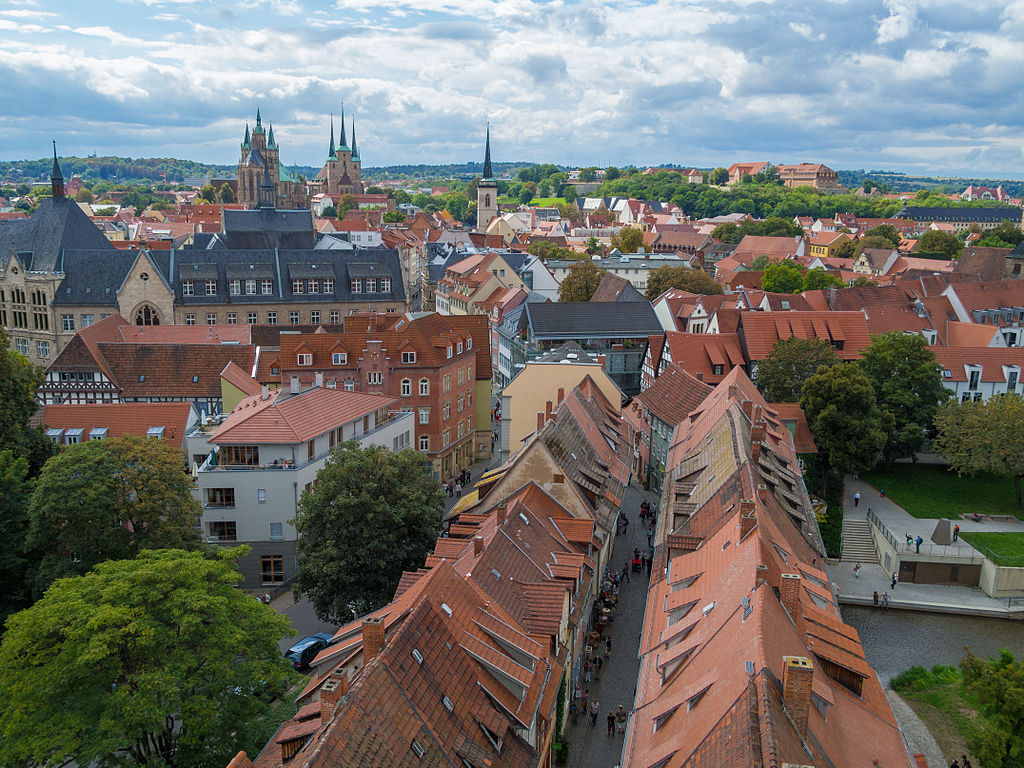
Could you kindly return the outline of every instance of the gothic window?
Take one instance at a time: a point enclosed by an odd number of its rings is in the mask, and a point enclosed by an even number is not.
[[[155,326],[160,324],[159,315],[150,305],[144,305],[136,312],[135,319],[136,326]]]

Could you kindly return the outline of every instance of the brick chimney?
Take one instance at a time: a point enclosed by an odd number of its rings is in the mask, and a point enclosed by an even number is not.
[[[751,531],[755,527],[757,520],[755,503],[750,500],[742,500],[740,504],[740,510],[741,514],[740,523],[740,540],[744,539]]]
[[[741,409],[748,419],[753,420],[753,402],[748,399],[743,401],[740,405]]]
[[[756,441],[752,440],[751,447],[751,459],[754,464],[758,464],[763,445],[762,441]]]
[[[756,586],[760,586],[766,583],[768,569],[767,565],[763,564],[758,564],[756,567]]]
[[[552,401],[548,400],[545,405],[545,421],[551,420],[552,416]]]
[[[752,424],[751,431],[751,439],[752,443],[762,442],[765,439],[766,425],[764,421],[756,421]]]
[[[362,630],[363,662],[364,666],[379,654],[383,647],[385,638],[384,616],[364,618],[362,622]]]
[[[767,486],[763,484],[759,484],[757,487],[757,495],[759,500],[763,503],[767,503],[770,494]]]
[[[736,400],[739,390],[737,385],[730,385],[728,389],[728,396],[730,400]]]
[[[483,550],[484,540],[482,536],[477,535],[473,537],[473,548],[475,556],[479,556]]]
[[[793,723],[802,740],[806,740],[808,733],[808,722],[812,688],[813,674],[813,666],[811,660],[805,657],[791,656],[783,656],[783,698],[785,709]]]
[[[802,589],[801,578],[798,574],[782,574],[779,587],[780,591],[780,600],[794,622],[798,623],[800,616],[800,590]]]
[[[320,692],[320,708],[322,724],[327,724],[333,717],[337,707],[341,700],[347,693],[349,685],[347,673],[342,670],[336,670],[329,677],[322,686]]]
[[[557,404],[561,404],[564,399],[564,388],[560,386],[557,390]]]
[[[496,506],[497,516],[497,521],[499,525],[503,523],[507,516],[507,509],[506,502],[502,501]]]
[[[545,423],[545,414],[542,412],[537,412],[537,429],[538,431],[542,429]]]

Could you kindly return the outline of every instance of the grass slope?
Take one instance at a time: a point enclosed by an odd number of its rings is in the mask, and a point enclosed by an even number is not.
[[[942,466],[919,464],[896,464],[890,467],[881,466],[862,474],[863,478],[880,490],[914,517],[926,519],[957,518],[964,514],[1017,515],[1021,511],[1017,509],[1012,478],[988,473],[962,477]]]

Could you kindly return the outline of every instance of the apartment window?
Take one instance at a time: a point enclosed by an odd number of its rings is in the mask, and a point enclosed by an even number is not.
[[[261,503],[266,503],[266,489],[257,489],[257,499],[258,503],[263,504]]]
[[[61,316],[62,324],[62,331],[75,331],[75,324],[74,315],[70,314],[64,314]]]
[[[379,385],[383,383],[383,379],[382,372],[378,371],[371,371],[367,373],[367,383],[371,385]]]
[[[447,421],[450,417],[450,402],[444,404],[443,409],[443,420]]]
[[[314,324],[319,324],[320,320],[320,312],[316,310],[312,310],[310,313],[310,322]]]
[[[463,368],[459,368],[457,372],[458,385],[462,386],[465,382],[465,371]]]
[[[1007,392],[1014,392],[1017,385],[1019,376],[1017,371],[1009,371],[1007,378]]]
[[[94,322],[94,314],[83,314],[81,317],[81,327],[84,328],[91,326]]]
[[[460,421],[457,426],[457,436],[460,440],[464,436],[465,432],[464,431],[465,427],[464,423]]]
[[[344,391],[354,391],[355,387],[354,379],[346,379],[344,383]]]
[[[289,314],[289,323],[293,325],[299,324],[299,315],[298,311],[291,311]]]
[[[447,447],[450,443],[450,429],[445,429],[442,436],[442,447]]]
[[[406,397],[411,396],[412,384],[410,379],[403,379],[401,382],[401,395]]]
[[[194,313],[185,313],[185,325],[196,325],[196,318]]]
[[[233,312],[227,312],[227,323],[232,325],[237,323],[237,313]]]
[[[312,353],[305,353],[303,354],[297,354],[297,365],[302,366],[312,366]]]
[[[323,281],[323,292],[326,294],[330,294],[334,293],[334,278],[325,278]]]
[[[360,293],[363,291],[361,279],[352,279],[350,282],[350,286],[351,292],[356,293]]]
[[[275,584],[280,584],[284,582],[283,555],[267,555],[261,557],[261,576],[262,584],[266,585]]]
[[[380,291],[386,293],[391,291],[391,278],[380,278]]]
[[[347,353],[341,352],[332,353],[332,365],[343,365],[347,363]]]
[[[33,312],[33,326],[35,330],[39,330],[48,331],[49,327],[49,316],[43,311]],[[4,322],[0,322],[0,325],[6,325],[5,319]],[[84,324],[82,327],[86,327]]]
[[[270,541],[279,541],[283,540],[283,524],[279,522],[275,523],[270,523]]]
[[[182,280],[182,296],[191,296],[195,295],[194,290],[194,280]]]
[[[424,451],[430,451],[430,439],[429,435],[419,435],[419,450]]]
[[[722,375],[724,370],[724,365],[716,364],[712,366],[712,371],[713,375]]]
[[[416,362],[416,351],[402,351],[402,363],[407,364],[411,364]]]
[[[267,323],[270,325],[277,325],[277,311],[269,311],[267,314]]]
[[[315,441],[316,440],[312,439],[307,442],[307,456],[308,460],[312,460],[315,456]]]
[[[258,320],[258,316],[256,312],[249,312],[247,315],[247,321],[249,325],[253,325],[257,324]]]
[[[271,295],[273,292],[273,281],[269,279],[261,280],[261,291],[263,295]]]
[[[206,323],[209,325],[215,325],[217,322],[217,317],[216,313],[207,313],[206,318]]]
[[[429,424],[430,418],[430,407],[422,407],[418,409],[419,421],[420,424]]]
[[[466,348],[467,350],[472,349],[472,338],[468,338],[466,342]]]
[[[338,324],[340,321],[340,312],[337,310],[330,310],[330,324]]]
[[[241,295],[241,280],[237,279],[230,279],[229,282],[229,295]]]
[[[377,280],[374,278],[366,278],[366,291],[369,293],[375,293],[377,285]]]
[[[217,280],[213,279],[214,280],[205,280],[205,295],[209,296],[217,294]]]
[[[456,348],[456,353],[458,354],[462,354],[463,350],[463,345],[461,341],[457,343]]]
[[[37,341],[37,356],[41,358],[48,357],[49,353],[49,341]]]
[[[425,378],[421,378],[419,382],[419,392],[420,396],[429,396],[429,380]]]
[[[451,389],[451,374],[445,374],[443,378],[443,383],[442,392],[449,392]]]
[[[212,521],[208,523],[208,532],[211,539],[219,541],[237,541],[236,526],[236,521]]]
[[[27,339],[17,338],[15,341],[15,346],[17,351],[22,354],[27,356],[29,353],[29,343]]]
[[[254,279],[247,279],[245,282],[246,289],[245,291],[247,295],[255,295],[257,292],[257,281]]]
[[[207,504],[208,507],[234,507],[235,503],[235,497],[234,488],[206,488]]]
[[[460,413],[464,410],[465,400],[464,396],[459,396],[457,403],[457,409]]]
[[[311,294],[319,293],[319,279],[311,279],[307,281],[308,290],[306,291]]]
[[[447,358],[451,358],[453,354],[453,350],[452,346],[448,346],[446,352],[446,356]]]
[[[304,281],[301,279],[292,279],[292,294],[300,294],[304,293]]]
[[[969,372],[969,389],[973,390],[977,389],[980,381],[980,371],[976,369]]]

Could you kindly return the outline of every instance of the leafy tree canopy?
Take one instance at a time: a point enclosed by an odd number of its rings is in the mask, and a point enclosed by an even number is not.
[[[840,362],[831,344],[821,339],[792,337],[787,339],[781,339],[775,344],[767,357],[759,363],[756,369],[756,383],[769,402],[796,402],[800,400],[803,384],[823,366],[831,366]]]
[[[728,170],[723,167],[717,167],[709,174],[709,182],[714,185],[723,185],[728,183],[729,179]]]
[[[421,454],[413,450],[394,452],[379,446],[362,447],[353,440],[335,448],[318,474],[316,488],[302,494],[296,519],[298,559],[295,593],[309,597],[318,615],[324,620],[339,624],[378,608],[391,600],[403,571],[419,569],[440,532],[440,518],[443,495],[439,483],[431,475]]]
[[[981,471],[1014,476],[1018,507],[1022,506],[1021,479],[1024,475],[1024,430],[1020,429],[1024,421],[1024,398],[1013,394],[995,395],[985,402],[947,400],[939,406],[935,419],[936,435],[933,442],[934,449],[946,458],[951,468],[961,474],[972,474]]]
[[[782,293],[799,293],[803,287],[803,272],[797,265],[791,262],[779,262],[771,264],[765,268],[761,283],[762,289],[769,292]]]
[[[1008,221],[1002,223],[995,227],[984,232],[981,238],[977,241],[976,245],[990,247],[1016,247],[1024,238],[1024,233],[1018,225]]]
[[[918,241],[917,250],[921,252],[931,252],[940,253],[947,258],[955,260],[962,252],[965,244],[953,234],[936,230],[931,230],[922,234]]]
[[[995,659],[982,659],[970,652],[959,663],[964,686],[976,696],[985,720],[982,728],[971,737],[967,745],[984,767],[1018,768],[1024,758],[1024,667],[1008,649],[1001,649]]]
[[[29,509],[28,547],[40,557],[34,584],[36,594],[42,593],[56,578],[82,574],[104,560],[130,558],[143,549],[179,548],[196,549],[203,547],[197,523],[201,510],[192,496],[182,452],[165,441],[139,436],[123,437],[68,446],[62,453],[50,459],[41,470]]]
[[[534,240],[525,250],[544,261],[551,259],[578,260],[584,259],[583,255],[569,248],[561,247],[548,240]]]
[[[778,263],[778,259],[776,259],[767,254],[762,254],[754,259],[751,265],[751,269],[755,271],[763,271],[770,265],[774,263]]]
[[[624,226],[611,236],[611,245],[613,249],[617,248],[621,253],[626,254],[638,253],[640,248],[644,246],[643,231],[638,227],[628,226]]]
[[[239,749],[260,751],[268,729],[258,728],[270,705],[254,692],[283,691],[291,674],[277,644],[289,631],[289,619],[234,587],[241,580],[231,561],[245,552],[245,547],[210,556],[178,550],[146,551],[136,559],[105,562],[86,575],[57,581],[34,606],[10,617],[0,650],[0,763],[7,765],[60,765],[73,758],[78,765],[199,767],[227,764]]]
[[[29,477],[29,462],[24,457],[18,457],[10,450],[0,450],[0,530],[4,531],[0,543],[0,619],[5,620],[9,614],[30,604],[30,596],[26,587],[30,564],[25,551],[25,542],[28,526],[28,508],[35,481]]]
[[[802,287],[801,291],[818,290],[830,287],[843,287],[843,281],[836,275],[827,271],[820,267],[816,267],[806,271],[803,275]]]
[[[703,295],[720,294],[724,292],[722,286],[715,282],[707,273],[700,269],[692,269],[685,266],[663,265],[649,274],[647,282],[646,296],[652,300],[670,288],[675,288]]]
[[[29,462],[31,475],[37,473],[44,463],[56,450],[52,442],[47,439],[39,427],[29,427],[29,420],[37,409],[34,392],[44,379],[44,372],[41,367],[30,364],[25,356],[8,348],[9,338],[4,330],[0,327],[0,450],[11,449],[15,456],[25,457]]]
[[[881,237],[887,240],[891,248],[896,248],[902,239],[898,231],[891,224],[882,224],[867,230],[863,233],[863,237]]]
[[[871,345],[862,351],[863,357],[861,364],[865,374],[872,383],[880,409],[891,419],[893,428],[889,431],[882,457],[889,462],[899,458],[909,457],[924,447],[926,437],[940,403],[948,399],[949,392],[942,384],[939,366],[924,337],[896,331],[873,336]]]
[[[559,302],[589,302],[597,289],[606,272],[591,261],[581,261],[570,266],[568,272],[559,285]]]

